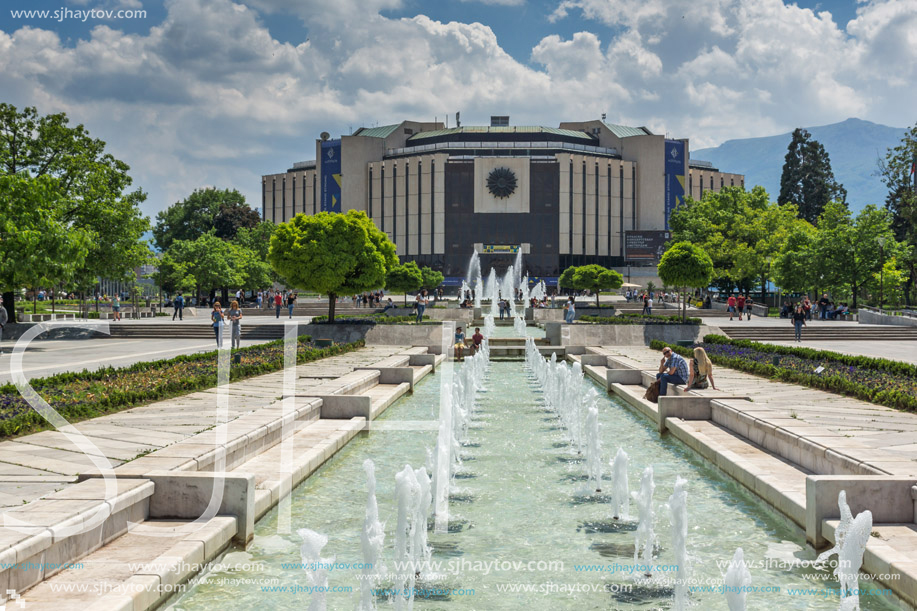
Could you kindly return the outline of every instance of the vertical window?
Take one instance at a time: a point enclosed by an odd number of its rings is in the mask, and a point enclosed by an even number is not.
[[[262,219],[266,221],[266,181],[262,179]]]
[[[573,233],[574,219],[573,196],[574,184],[573,169],[574,167],[571,155],[569,166],[569,223],[568,227],[569,231],[569,249],[568,251],[571,256],[573,255]]]
[[[272,179],[272,221],[276,223],[276,179]]]
[[[301,196],[302,202],[302,208],[303,214],[306,214],[306,201],[307,189],[306,191],[307,174],[305,171],[302,176],[302,186],[301,190],[302,190]]]
[[[369,172],[368,200],[369,201],[367,208],[368,216],[371,220],[373,217],[372,213],[373,199],[373,168],[370,163]]]
[[[422,161],[418,159],[417,170],[417,182],[416,186],[417,190],[417,255],[421,254],[422,250],[422,238],[423,234],[422,229],[422,167]]]
[[[434,238],[436,223],[436,217],[435,202],[436,202],[434,189],[435,187],[435,161],[431,160],[430,173],[431,220],[430,237],[430,250],[431,256],[434,252]]]
[[[385,230],[385,206],[384,208],[385,200],[385,167],[383,162],[380,173],[380,198],[381,206],[380,210],[381,222],[381,230],[384,234]]]
[[[595,163],[595,255],[599,256],[599,221],[600,217],[599,212],[599,165],[597,160]]]
[[[632,180],[631,184],[632,192],[632,229],[636,230],[637,226],[636,219],[637,219],[636,196],[636,172],[635,167],[633,164],[631,167]]]
[[[285,195],[286,177],[283,177],[282,179],[281,202],[282,212],[282,216],[284,223],[287,219],[286,218]]]
[[[397,199],[398,195],[397,188],[397,162],[394,162],[392,169],[392,191],[393,207],[392,214],[393,218],[392,229],[392,241],[397,245],[398,241],[397,234],[397,225],[398,227],[397,218],[398,213],[397,210]]]
[[[292,201],[292,216],[295,217],[296,213],[295,201],[296,189],[296,176],[295,173],[292,177],[292,187],[291,191]]]
[[[611,256],[612,250],[612,212],[611,208],[612,194],[612,167],[609,162],[607,170],[607,223],[608,227],[607,236],[608,241],[607,250],[608,255]]]
[[[586,186],[587,180],[586,165],[586,161],[583,159],[582,168],[582,234],[581,238],[582,246],[582,255],[585,256],[587,251],[586,246],[586,231],[587,227],[586,200],[586,193],[587,191]]]
[[[313,215],[317,213],[318,204],[317,201],[317,185],[316,187],[317,179],[317,173],[314,173],[312,183],[312,205]]]
[[[620,256],[624,257],[624,172],[623,163],[619,167],[619,191],[620,213],[620,250]]]

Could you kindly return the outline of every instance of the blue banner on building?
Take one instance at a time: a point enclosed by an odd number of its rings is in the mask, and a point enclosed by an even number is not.
[[[669,230],[669,219],[676,207],[684,203],[685,189],[685,175],[686,159],[685,142],[676,140],[665,140],[665,229]]]
[[[341,213],[341,189],[342,169],[341,156],[341,139],[336,140],[329,140],[322,142],[321,149],[322,156],[321,165],[321,198],[320,211]]]

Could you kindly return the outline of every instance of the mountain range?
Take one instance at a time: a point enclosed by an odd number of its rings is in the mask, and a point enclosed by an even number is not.
[[[854,213],[870,203],[883,206],[887,192],[878,175],[878,160],[884,158],[888,149],[899,144],[907,129],[891,127],[855,118],[833,124],[806,128],[814,139],[823,144],[828,154],[835,177],[848,191],[847,202]],[[779,196],[781,174],[785,156],[792,137],[790,133],[765,137],[729,140],[717,147],[691,151],[692,158],[711,162],[722,171],[744,174],[746,187],[764,186],[773,201]]]

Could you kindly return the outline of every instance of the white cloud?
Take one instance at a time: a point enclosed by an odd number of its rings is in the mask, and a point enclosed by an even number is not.
[[[38,106],[41,112],[64,111],[109,143],[113,152],[133,166],[132,173],[152,196],[146,210],[155,212],[204,183],[237,187],[256,205],[260,203],[259,176],[314,156],[314,136],[322,131],[344,132],[346,127],[412,118],[424,120],[461,110],[466,124],[485,121],[490,114],[511,114],[514,123],[556,125],[558,121],[596,118],[605,111],[609,120],[692,138],[695,149],[729,138],[776,133],[798,125],[822,124],[854,115],[896,125],[912,124],[917,62],[917,0],[873,0],[859,6],[855,20],[840,26],[825,12],[817,13],[775,0],[562,0],[551,17],[556,21],[580,13],[597,26],[570,36],[548,35],[533,48],[528,63],[507,55],[490,26],[478,23],[441,22],[422,15],[407,19],[386,18],[385,11],[405,7],[404,0],[250,0],[248,7],[228,0],[167,0],[167,17],[144,34],[127,34],[107,25],[95,27],[87,39],[68,45],[53,31],[29,27],[0,33],[0,85],[5,101]],[[265,13],[293,15],[304,23],[302,42],[282,43],[275,39],[260,18]]]
[[[525,4],[526,0],[459,0],[465,2],[479,2],[485,4],[491,5],[510,6],[521,6]]]

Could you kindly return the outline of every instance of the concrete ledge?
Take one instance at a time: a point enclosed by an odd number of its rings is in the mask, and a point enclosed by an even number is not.
[[[236,519],[237,527],[234,539],[244,546],[253,539],[255,518],[255,479],[253,475],[241,473],[178,473],[170,471],[155,471],[147,474],[147,478],[154,482],[155,488],[150,501],[150,518],[196,519],[203,515],[209,504],[217,485],[223,485],[221,502],[217,513],[221,515],[233,515]]]
[[[913,523],[915,519],[915,509],[911,489],[917,482],[917,478],[905,478],[889,476],[819,475],[809,475],[806,480],[806,541],[819,552],[830,544],[824,536],[822,525],[825,520],[839,519],[838,494],[845,489],[847,501],[853,515],[868,509],[873,513],[873,523]]]
[[[592,366],[607,366],[607,357],[604,355],[592,354],[584,352],[579,356],[579,360],[583,366],[589,365]]]
[[[321,413],[321,419],[348,420],[355,417],[360,417],[365,418],[368,422],[371,418],[371,397],[362,395],[322,395],[316,397],[322,400]]]
[[[394,384],[409,383],[412,390],[414,383],[414,370],[411,366],[405,367],[376,367],[371,366],[367,367],[359,367],[355,369],[356,371],[369,370],[373,370],[378,371],[380,375],[378,381],[379,384]]]
[[[409,366],[424,366],[428,365],[431,366],[431,371],[435,372],[437,361],[437,355],[429,354],[413,354],[409,356]]]
[[[636,385],[641,385],[642,379],[642,372],[637,369],[614,369],[610,368],[606,370],[606,385],[609,390],[613,384]]]
[[[659,396],[658,411],[659,415],[657,425],[660,433],[664,433],[666,429],[666,419],[670,417],[679,418],[683,420],[713,420],[714,401],[725,398],[734,399],[750,399],[746,397],[719,397],[682,395],[678,396]]]

